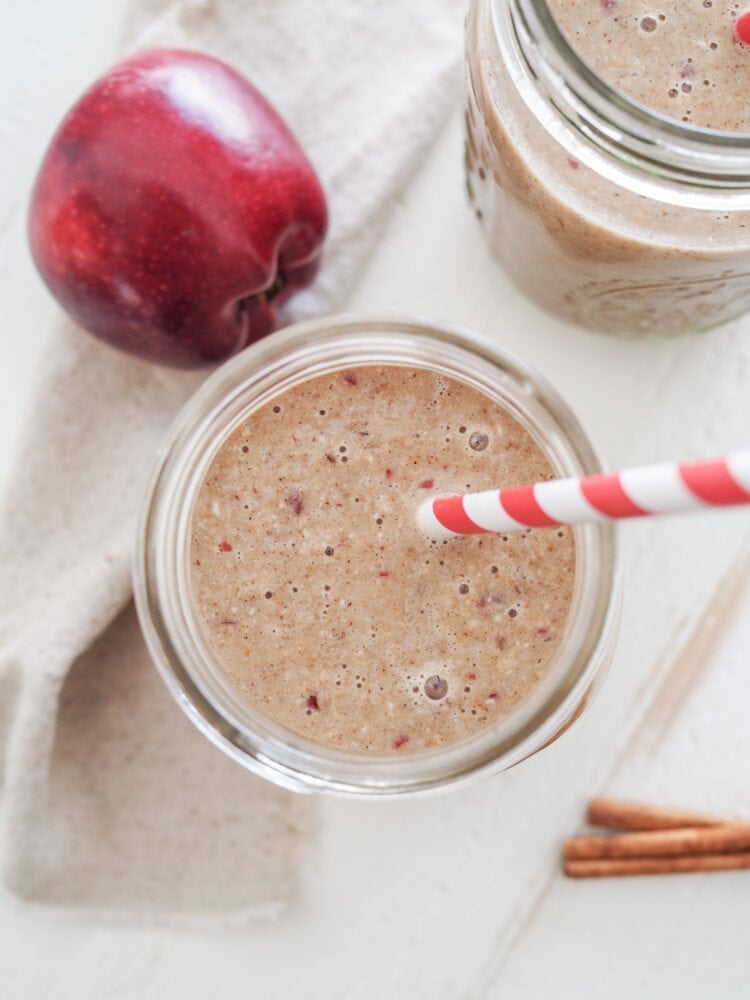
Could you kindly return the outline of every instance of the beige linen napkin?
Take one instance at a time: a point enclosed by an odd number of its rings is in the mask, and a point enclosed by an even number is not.
[[[161,369],[123,355],[78,332],[60,316],[52,348],[39,378],[0,521],[0,759],[3,781],[0,857],[5,884],[24,898],[53,905],[172,915],[270,912],[283,902],[310,827],[308,800],[281,791],[241,769],[200,737],[170,700],[147,658],[130,602],[130,567],[135,524],[147,474],[159,441],[174,414],[204,375]],[[129,14],[128,50],[163,44],[197,48],[220,56],[246,74],[269,96],[299,137],[319,171],[330,199],[331,227],[324,268],[314,288],[292,302],[286,320],[324,313],[341,304],[395,197],[420,160],[453,102],[459,100],[462,0],[186,0],[138,0]]]

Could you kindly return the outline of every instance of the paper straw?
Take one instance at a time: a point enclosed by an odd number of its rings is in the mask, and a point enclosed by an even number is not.
[[[533,527],[559,526],[680,512],[702,508],[750,504],[750,450],[733,453],[721,458],[685,463],[670,463],[632,468],[619,473],[546,481],[530,485],[433,499],[421,505],[418,512],[419,527],[427,534],[436,538],[487,532],[501,533]]]

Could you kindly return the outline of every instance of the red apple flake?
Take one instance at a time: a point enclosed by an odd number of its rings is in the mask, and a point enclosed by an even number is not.
[[[497,699],[498,695],[497,692],[493,692],[488,695],[488,699]]]
[[[316,694],[311,694],[306,700],[305,704],[308,709],[312,711],[320,711],[318,700]]]
[[[389,570],[380,570],[378,574],[380,578],[381,577],[388,577],[391,575]]]
[[[409,739],[409,735],[400,735],[394,740],[393,745],[393,749],[399,749],[407,743],[408,743]]]
[[[236,620],[225,619],[220,622],[221,625],[233,626],[237,624]]]
[[[296,515],[298,515],[302,512],[304,505],[303,497],[301,492],[297,490],[290,490],[285,499],[285,503],[291,508]]]
[[[579,169],[580,163],[576,160],[572,158],[567,158],[567,162],[570,168],[575,170]]]
[[[434,479],[426,479],[419,483],[419,488],[424,489],[432,489],[434,485]]]
[[[345,372],[342,377],[344,382],[349,385],[354,386],[358,385],[358,379],[357,375],[353,372]]]
[[[392,469],[386,467],[385,474],[386,479],[390,479],[392,477],[393,473]]]
[[[223,540],[219,545],[219,550],[223,552],[229,552],[233,550],[233,546],[229,543]]]
[[[600,5],[604,11],[611,11],[615,9],[617,5],[617,0],[600,0]]]

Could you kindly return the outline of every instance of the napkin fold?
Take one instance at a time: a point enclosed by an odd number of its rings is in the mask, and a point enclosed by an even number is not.
[[[3,781],[0,826],[0,864],[5,885],[25,899],[58,906],[171,916],[275,912],[285,899],[313,825],[308,800],[282,791],[242,770],[205,741],[170,700],[147,656],[130,601],[130,567],[137,514],[158,443],[182,403],[206,375],[159,368],[126,356],[77,331],[61,315],[49,353],[37,377],[14,468],[0,507],[0,772]],[[126,50],[155,46],[191,47],[219,56],[245,74],[267,95],[292,127],[319,172],[329,198],[331,226],[323,268],[314,286],[289,303],[284,322],[326,313],[342,304],[395,199],[460,95],[461,24],[465,0],[236,0],[135,0],[128,12]]]

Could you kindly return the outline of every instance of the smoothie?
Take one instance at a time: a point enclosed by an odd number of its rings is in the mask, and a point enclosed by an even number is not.
[[[700,204],[691,185],[658,179],[660,144],[653,147],[654,170],[638,172],[624,166],[626,159],[596,150],[597,160],[582,161],[561,138],[570,131],[553,107],[545,121],[532,111],[521,92],[517,68],[509,66],[505,55],[511,42],[506,5],[496,0],[474,0],[467,28],[468,87],[466,164],[469,194],[493,252],[523,291],[556,315],[596,330],[627,335],[668,335],[710,328],[750,309],[750,212],[728,200],[720,188],[703,188]],[[739,5],[713,0],[671,0],[655,7],[637,0],[551,0],[549,7],[564,35],[583,60],[606,82],[645,107],[682,124],[735,133],[750,131],[747,91],[750,74],[750,50],[734,41],[731,27]],[[595,149],[596,142],[582,130],[577,139]]]
[[[750,80],[750,49],[734,40],[732,26],[743,4],[721,0],[667,0],[656,5],[638,0],[549,0],[549,6],[564,34],[582,59],[603,79],[635,101],[667,117],[709,129],[733,132],[750,132],[750,106],[747,97]]]
[[[528,531],[506,536],[484,535],[438,542],[425,539],[416,528],[415,511],[428,495],[486,489],[554,477],[552,465],[530,435],[506,409],[467,384],[417,367],[367,365],[312,378],[278,396],[247,417],[220,446],[199,491],[192,513],[190,555],[193,611],[213,660],[240,696],[286,730],[326,746],[351,751],[398,754],[450,744],[493,724],[526,697],[548,670],[563,633],[572,599],[577,554],[571,529]]]

